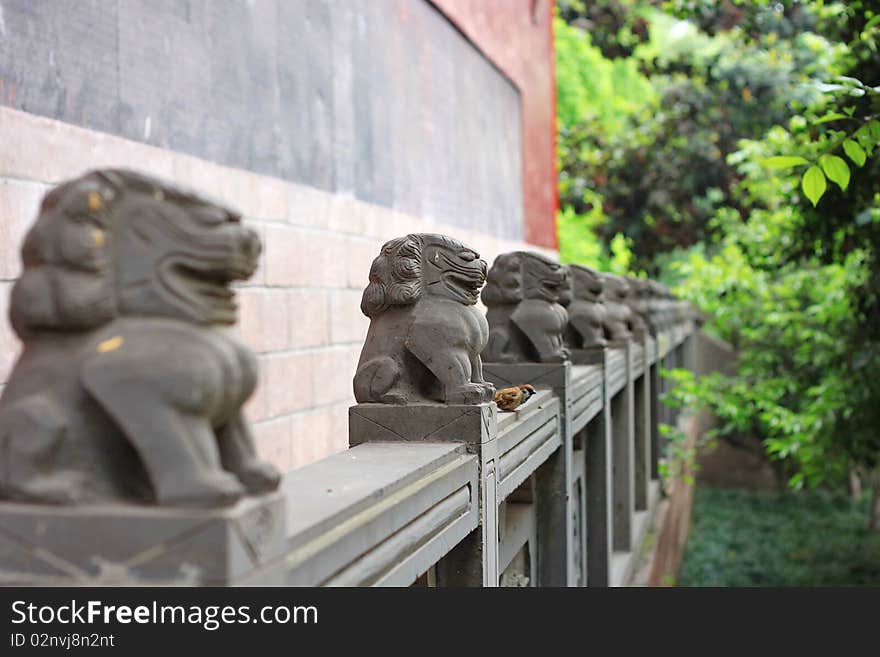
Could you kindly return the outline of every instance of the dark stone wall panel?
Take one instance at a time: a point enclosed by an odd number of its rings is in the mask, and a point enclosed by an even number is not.
[[[512,239],[523,238],[522,135],[519,91],[427,0],[46,0],[0,0],[0,104],[241,168],[337,192],[418,215]]]

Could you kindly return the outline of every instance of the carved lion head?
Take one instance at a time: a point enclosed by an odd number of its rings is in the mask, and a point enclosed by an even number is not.
[[[565,307],[567,307],[572,303],[574,291],[573,288],[573,275],[571,269],[572,265],[563,266],[564,274],[563,281],[558,288],[557,303]]]
[[[384,244],[371,266],[368,285],[363,294],[361,305],[362,313],[371,318],[380,315],[392,306],[404,306],[413,304],[423,296],[439,296],[467,305],[476,304],[480,290],[486,280],[487,263],[480,258],[477,252],[458,241],[444,235],[432,234],[411,234],[392,240]]]
[[[201,197],[145,175],[126,170],[110,169],[94,171],[55,187],[43,200],[37,217],[24,242],[22,250],[24,272],[13,288],[10,317],[18,335],[40,330],[83,330],[99,326],[118,316],[131,315],[172,317],[198,323],[233,324],[237,315],[231,281],[250,277],[256,268],[261,246],[256,232],[243,227],[239,214]]]
[[[482,300],[487,306],[513,304],[525,299],[537,298],[556,303],[565,293],[566,267],[538,253],[519,251],[500,255],[496,259],[489,273],[486,286],[482,294]]]
[[[630,295],[633,299],[643,300],[650,296],[650,284],[648,279],[640,278],[633,276],[627,276],[626,279],[629,282],[631,290]]]
[[[604,283],[604,290],[603,294],[605,300],[618,303],[625,303],[630,292],[630,285],[624,277],[606,273],[601,275]]]
[[[570,275],[571,279],[572,293],[574,298],[594,302],[600,300],[604,287],[604,282],[602,276],[596,271],[588,267],[580,265],[569,265]]]

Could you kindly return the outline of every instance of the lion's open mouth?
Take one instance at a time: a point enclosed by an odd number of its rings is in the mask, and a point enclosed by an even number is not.
[[[555,294],[559,292],[563,282],[563,278],[546,279],[546,278],[541,281],[543,286],[547,291]]]
[[[440,256],[443,262],[441,277],[445,287],[462,301],[471,305],[477,302],[481,288],[485,282],[486,276],[485,263],[478,259],[469,261],[465,264],[458,259],[451,257],[446,251],[441,251]]]
[[[484,282],[484,275],[479,271],[450,271],[445,274],[445,278],[451,279],[454,285],[464,291],[476,296],[479,292]]]
[[[209,323],[233,324],[236,320],[237,305],[235,301],[235,292],[231,285],[233,281],[248,279],[256,269],[256,260],[235,257],[217,260],[209,259],[196,259],[180,255],[168,257],[160,268],[159,273],[165,289],[169,293],[177,300],[178,304],[193,310]]]

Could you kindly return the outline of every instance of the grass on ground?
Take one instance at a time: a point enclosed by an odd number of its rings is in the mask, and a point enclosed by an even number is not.
[[[690,533],[679,576],[678,586],[880,586],[880,535],[866,530],[868,496],[857,504],[845,496],[819,491],[799,493],[789,492],[760,492],[697,488]]]

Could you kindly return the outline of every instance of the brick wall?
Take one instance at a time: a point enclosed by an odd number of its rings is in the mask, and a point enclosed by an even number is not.
[[[129,166],[173,180],[236,206],[263,238],[264,250],[257,274],[240,289],[240,332],[260,356],[260,384],[246,410],[254,425],[260,454],[286,471],[347,447],[347,408],[353,401],[351,382],[368,322],[359,312],[360,294],[366,283],[370,264],[384,240],[411,232],[438,232],[452,235],[477,249],[490,263],[499,252],[530,247],[520,242],[504,240],[482,232],[454,227],[341,195],[234,168],[0,106],[0,314],[0,389],[6,380],[20,347],[6,320],[9,292],[20,270],[19,248],[24,234],[35,217],[40,198],[53,184],[98,166]]]

